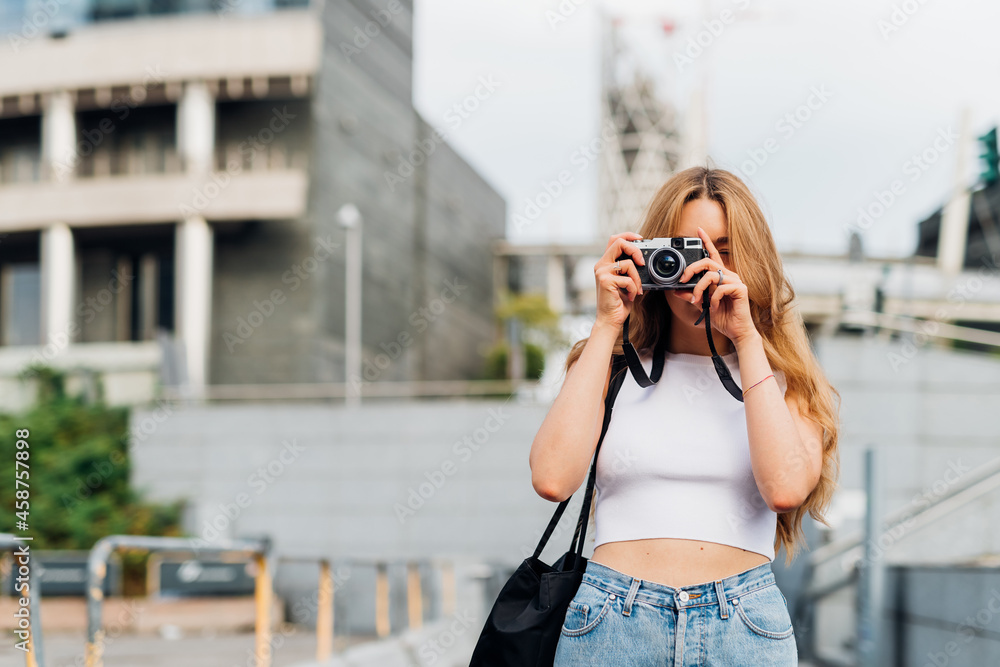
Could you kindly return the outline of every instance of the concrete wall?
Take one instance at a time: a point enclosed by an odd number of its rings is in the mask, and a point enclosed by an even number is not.
[[[365,381],[475,378],[483,366],[483,343],[492,341],[492,271],[490,242],[504,235],[505,206],[501,197],[421,120],[410,104],[412,11],[410,4],[357,1],[327,3],[323,15],[325,43],[313,110],[316,126],[310,197],[310,221],[315,234],[341,245],[341,250],[322,267],[312,288],[311,322],[301,325],[318,327],[315,345],[308,351],[316,379],[343,380],[344,306],[343,232],[334,216],[343,204],[354,203],[363,214],[363,333]],[[370,27],[372,12],[389,11],[390,21],[367,42],[357,38],[356,28]],[[376,367],[375,355],[386,354],[393,363]]]
[[[534,546],[555,506],[534,494],[527,460],[530,446],[549,404],[513,401],[370,402],[355,410],[334,406],[292,404],[177,407],[165,420],[146,410],[133,414],[133,431],[144,435],[132,444],[134,485],[159,499],[188,498],[192,503],[186,524],[193,534],[212,537],[212,521],[236,535],[264,533],[274,536],[279,552],[390,559],[435,556],[496,560],[515,566]],[[920,348],[895,373],[888,364],[900,344],[848,337],[818,344],[819,358],[842,395],[841,484],[830,519],[838,526],[834,538],[860,526],[859,497],[863,445],[873,441],[887,448],[886,507],[889,512],[912,502],[915,493],[931,492],[955,460],[974,467],[1000,454],[991,416],[1000,411],[1000,361],[972,354]],[[954,560],[999,550],[997,497],[995,493],[951,515],[947,521],[900,538],[887,556],[889,561]],[[834,620],[842,639],[852,632],[849,595],[819,615]],[[551,559],[563,551],[570,540],[571,510],[544,555]],[[361,569],[344,598],[370,601],[372,592]],[[232,522],[226,519],[224,506],[232,507],[241,492],[249,502]],[[286,573],[284,580],[308,588],[314,574],[300,568],[299,574]],[[796,570],[780,582],[790,601],[799,582]],[[781,573],[782,552],[774,566]],[[270,466],[272,482],[263,477]]]

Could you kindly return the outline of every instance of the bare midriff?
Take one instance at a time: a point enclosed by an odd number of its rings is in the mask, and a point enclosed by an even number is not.
[[[610,542],[599,545],[595,550],[591,560],[638,579],[664,584],[676,588],[715,581],[769,562],[767,557],[758,553],[727,545],[712,542],[670,538],[656,538],[630,541]]]

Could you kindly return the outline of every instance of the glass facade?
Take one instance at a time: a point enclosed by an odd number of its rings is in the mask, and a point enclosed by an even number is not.
[[[60,36],[80,25],[97,22],[155,16],[192,13],[239,14],[258,14],[291,7],[307,7],[310,0],[0,0],[0,30],[14,40],[21,39],[28,40],[41,36]]]

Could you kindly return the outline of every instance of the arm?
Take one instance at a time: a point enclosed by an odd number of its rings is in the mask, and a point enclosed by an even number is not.
[[[820,425],[804,417],[797,398],[793,393],[783,397],[780,388],[774,378],[769,378],[748,392],[744,399],[752,469],[761,495],[771,510],[779,513],[791,511],[800,506],[819,481],[822,463],[822,429]],[[740,373],[744,390],[772,373],[758,332],[734,342],[740,365]]]
[[[631,241],[641,237],[633,231],[611,236],[605,253],[595,266],[595,277],[597,284],[597,318],[581,354],[568,370],[566,379],[532,443],[529,461],[532,473],[532,484],[537,493],[547,500],[560,502],[570,497],[583,482],[599,438],[604,415],[604,403],[610,379],[612,352],[624,321],[631,311],[633,301],[643,290],[635,263],[644,264],[641,251]],[[616,270],[614,263],[622,258]]]
[[[529,458],[534,489],[541,497],[558,503],[571,496],[581,485],[587,473],[599,436],[604,414],[604,400],[607,394],[611,371],[610,359],[619,332],[610,326],[597,321],[580,356],[570,369],[561,389],[533,441]],[[601,392],[602,378],[604,387]]]
[[[761,496],[771,510],[779,513],[791,511],[800,506],[819,481],[822,468],[822,427],[804,416],[798,399],[793,393],[783,397],[777,382],[771,377],[749,391],[744,398],[752,470]],[[704,290],[711,288],[711,325],[730,339],[737,351],[744,391],[772,373],[763,345],[750,313],[748,289],[737,274],[729,268],[707,234],[699,227],[698,232],[710,256],[690,264],[681,276],[682,282],[701,269],[708,270],[692,291],[691,302],[700,303]],[[718,270],[726,277],[721,285]]]

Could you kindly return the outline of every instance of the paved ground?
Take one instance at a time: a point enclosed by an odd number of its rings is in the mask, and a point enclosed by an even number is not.
[[[175,639],[152,636],[122,635],[107,646],[104,663],[106,667],[173,667],[180,665],[187,667],[253,667],[253,635],[246,633],[209,636],[188,635]],[[274,640],[273,667],[312,664],[315,659],[315,637],[306,631],[280,633],[281,640]],[[368,664],[381,667],[391,664],[416,664],[404,659],[390,660],[389,651],[382,657],[371,639],[359,638],[349,641],[338,637],[335,641],[335,654],[341,654],[346,649],[351,662],[333,660],[330,666]],[[46,638],[46,667],[82,667],[83,634],[58,634]],[[4,645],[0,650],[0,667],[21,667],[25,664],[23,654],[13,649],[9,636],[4,638]],[[799,667],[815,667],[810,663],[802,662]],[[440,660],[439,664],[453,664],[447,660]]]
[[[252,633],[209,635],[188,634],[176,639],[156,636],[122,635],[109,642],[105,652],[105,667],[216,667],[253,667],[253,656],[254,637]],[[279,632],[275,633],[273,642],[273,667],[285,667],[315,659],[316,641],[314,635],[307,631]],[[83,667],[84,634],[46,634],[44,647],[46,667]],[[0,654],[0,667],[24,667],[24,653],[14,649],[10,636],[4,636]],[[336,638],[334,646],[335,651],[341,651],[349,645],[345,638]]]

